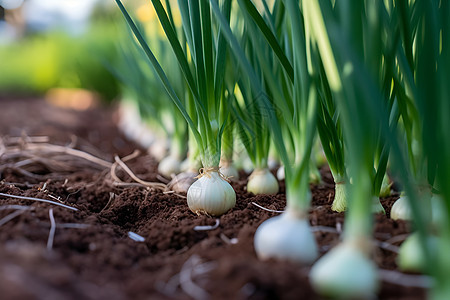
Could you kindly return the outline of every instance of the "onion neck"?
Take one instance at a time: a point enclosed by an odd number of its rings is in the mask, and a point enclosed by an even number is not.
[[[370,248],[369,244],[369,239],[372,229],[372,198],[373,200],[372,186],[370,178],[366,173],[364,168],[360,168],[357,173],[349,190],[348,199],[348,208],[346,216],[346,225],[344,231],[344,241],[355,245],[367,254]]]
[[[286,199],[287,203],[286,210],[290,211],[295,214],[301,216],[307,216],[310,207],[311,197],[312,199],[311,192],[309,186],[309,174],[308,170],[303,170],[302,174],[295,174],[291,173],[293,178],[286,178]]]
[[[186,139],[185,135],[181,134],[174,134],[172,137],[171,143],[170,147],[171,147],[170,151],[170,155],[180,161],[185,157],[186,153]]]
[[[331,209],[334,211],[338,212],[342,212],[346,210],[347,204],[347,195],[346,184],[344,180],[340,181],[335,180],[335,194]]]

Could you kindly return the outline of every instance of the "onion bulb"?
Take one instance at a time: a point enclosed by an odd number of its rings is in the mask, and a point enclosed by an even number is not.
[[[278,159],[271,157],[269,157],[267,162],[268,166],[268,167],[270,170],[274,170],[278,168],[280,164]]]
[[[409,203],[409,201],[406,196],[401,196],[400,198],[396,200],[391,209],[390,215],[392,220],[411,220],[412,218],[412,214],[411,209]]]
[[[310,272],[310,281],[314,289],[320,294],[345,299],[373,298],[378,288],[377,270],[375,264],[364,254],[362,250],[352,243],[348,242],[344,242],[334,248],[320,259],[313,266]]]
[[[254,166],[251,160],[247,155],[241,162],[241,167],[247,174],[251,173],[254,169]]]
[[[239,174],[237,170],[232,163],[233,162],[227,161],[222,161],[221,164],[220,170],[221,174],[225,176],[227,178],[232,181],[238,181],[239,179]]]
[[[170,178],[176,174],[180,173],[181,160],[177,158],[177,157],[173,155],[168,155],[170,156],[167,156],[161,160],[158,166],[158,172],[165,177]]]
[[[420,238],[417,232],[410,235],[400,246],[399,252],[397,257],[396,262],[400,270],[405,271],[418,272],[422,272],[426,271],[427,265],[427,260],[421,244]],[[426,241],[428,249],[430,250],[432,255],[436,255],[437,251],[438,241],[436,236],[430,235],[426,237]]]
[[[148,149],[148,151],[157,161],[161,161],[167,154],[168,145],[168,141],[165,139],[156,139]]]
[[[197,179],[198,172],[189,171],[185,171],[185,172],[180,173],[172,178],[168,185],[168,188],[173,191],[177,193],[187,193],[187,192],[190,187]]]
[[[277,173],[277,179],[281,181],[285,179],[285,170],[284,165],[282,165],[278,168]]]
[[[304,264],[310,264],[318,257],[318,252],[316,242],[308,221],[305,217],[300,217],[291,211],[287,211],[279,216],[273,217],[263,222],[258,228],[254,237],[254,245],[256,253],[260,259],[264,260],[273,258],[298,262]]]
[[[252,193],[256,195],[259,194],[264,194],[273,195],[277,193],[279,188],[277,179],[275,177],[267,168],[262,169],[255,169],[249,177],[247,185],[247,191]]]
[[[198,215],[203,214],[214,216],[220,216],[235,206],[236,200],[236,195],[234,190],[228,182],[218,173],[217,169],[210,170],[207,169],[200,175],[201,177],[191,185],[187,193],[187,202],[190,210]]]

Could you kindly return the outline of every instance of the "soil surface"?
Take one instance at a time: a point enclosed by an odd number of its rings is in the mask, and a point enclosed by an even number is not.
[[[256,228],[265,220],[278,214],[258,208],[255,203],[270,209],[281,210],[285,207],[284,182],[276,196],[255,196],[245,191],[246,175],[238,182],[233,184],[237,194],[237,206],[218,219],[205,216],[195,216],[188,208],[184,197],[130,184],[113,185],[109,167],[83,159],[71,160],[67,154],[54,154],[39,155],[25,151],[30,144],[58,145],[64,148],[77,149],[112,163],[116,154],[121,158],[132,153],[138,146],[126,140],[116,128],[117,114],[114,107],[97,106],[84,111],[78,111],[51,106],[42,99],[2,97],[0,101],[0,181],[0,193],[45,199],[68,205],[68,208],[35,201],[0,196],[0,285],[1,299],[208,299],[321,299],[311,289],[308,279],[308,267],[286,262],[258,260],[253,249],[253,238]],[[334,193],[334,185],[329,171],[325,166],[321,171],[323,183],[311,186],[313,198],[310,219],[322,255],[337,243],[345,214],[331,212],[330,208]],[[381,200],[387,214],[375,215],[374,242],[374,258],[380,269],[396,272],[396,249],[410,229],[406,223],[388,219],[390,208],[397,195]],[[383,276],[378,299],[426,299],[426,290],[406,287]],[[147,181],[160,181],[155,160],[143,151],[140,155],[126,162],[130,169],[140,178]],[[117,176],[125,182],[134,182],[121,168],[117,168]],[[218,222],[218,228],[211,230],[197,230],[196,226],[214,225]],[[138,234],[141,241],[133,239],[133,233]]]

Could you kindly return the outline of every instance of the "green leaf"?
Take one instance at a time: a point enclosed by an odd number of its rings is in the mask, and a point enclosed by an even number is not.
[[[285,55],[277,39],[272,31],[261,16],[254,5],[250,0],[238,0],[241,6],[243,6],[248,14],[253,20],[257,25],[263,34],[265,38],[271,47],[281,63],[289,77],[292,82],[294,81],[294,71],[292,66],[288,59]]]
[[[120,0],[115,0],[126,20],[139,42],[145,53],[155,69],[167,92],[172,100],[178,108],[188,123],[195,137],[199,144],[201,145],[202,139],[198,131],[196,126],[192,120],[184,107],[182,103],[177,96],[174,90],[162,68],[151,50],[146,42],[144,38],[138,29]]]

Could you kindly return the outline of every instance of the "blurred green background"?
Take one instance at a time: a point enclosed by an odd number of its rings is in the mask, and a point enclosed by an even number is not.
[[[0,95],[42,95],[52,88],[86,89],[95,92],[101,99],[109,101],[115,98],[119,92],[119,86],[117,81],[105,67],[105,63],[114,61],[117,57],[115,42],[124,31],[117,27],[123,19],[114,5],[105,5],[105,1],[87,0],[66,0],[62,1],[50,0],[43,1],[21,0],[0,0]]]

